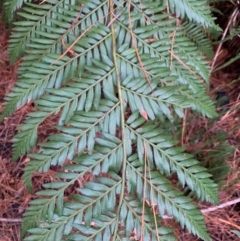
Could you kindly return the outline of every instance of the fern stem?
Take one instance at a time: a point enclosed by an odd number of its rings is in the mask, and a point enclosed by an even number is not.
[[[120,213],[120,209],[123,201],[124,195],[124,189],[125,185],[124,185],[126,178],[126,171],[125,173],[126,167],[126,148],[124,140],[124,130],[125,124],[124,113],[123,96],[122,98],[121,86],[120,73],[118,67],[117,61],[117,57],[116,52],[117,54],[116,40],[114,24],[114,11],[113,0],[110,0],[109,4],[110,12],[110,22],[112,22],[111,27],[112,38],[113,56],[114,63],[116,72],[117,84],[118,94],[120,102],[121,118],[121,129],[123,144],[123,157],[124,157],[122,169],[122,185],[117,212],[118,213]],[[118,231],[119,215],[116,215],[116,226],[112,240],[116,240],[117,232]]]

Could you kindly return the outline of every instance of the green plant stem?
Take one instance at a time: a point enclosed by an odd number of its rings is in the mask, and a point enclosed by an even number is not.
[[[124,140],[125,136],[124,135],[125,122],[124,115],[124,110],[123,99],[121,89],[121,84],[120,75],[117,63],[117,59],[116,52],[117,54],[116,40],[114,24],[114,22],[111,25],[112,40],[113,54],[113,58],[116,71],[117,84],[118,94],[120,102],[121,118],[121,129],[123,144],[123,159],[124,157],[122,168],[122,186],[119,200],[119,204],[117,209],[117,213],[120,213],[121,204],[122,204],[124,196],[125,185],[126,175],[126,148]],[[114,21],[114,12],[113,0],[110,0],[109,4],[110,12],[110,17],[111,21]],[[116,240],[117,232],[118,231],[119,215],[116,215],[116,226],[114,234],[112,238],[112,240]]]

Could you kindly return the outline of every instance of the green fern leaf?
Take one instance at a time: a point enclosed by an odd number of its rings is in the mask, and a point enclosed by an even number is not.
[[[161,215],[167,214],[174,217],[181,224],[182,228],[186,226],[189,231],[205,240],[210,240],[209,236],[208,236],[204,222],[200,212],[195,205],[192,203],[190,198],[184,197],[182,193],[178,190],[174,190],[172,185],[169,180],[165,178],[159,173],[152,171],[148,173],[144,177],[144,170],[142,166],[140,161],[138,160],[137,155],[134,155],[129,158],[129,164],[127,170],[131,184],[128,186],[130,190],[127,190],[132,193],[134,189],[138,189],[136,191],[139,197],[144,197],[152,206],[157,206]],[[139,179],[142,179],[142,186],[146,186],[144,190],[141,186],[130,185],[134,183],[139,183]],[[135,181],[133,177],[137,178]],[[142,194],[143,189],[145,193]]]
[[[61,109],[62,111],[59,121],[59,125],[67,124],[75,110],[88,110],[92,107],[92,103],[96,107],[98,107],[100,100],[101,90],[100,88],[101,80],[105,78],[105,72],[99,81],[99,75],[94,76],[95,81],[87,76],[83,74],[82,78],[74,78],[75,83],[68,83],[66,87],[59,90],[53,89],[48,89],[47,94],[45,95],[37,101],[36,100],[37,107],[39,111],[34,113],[30,113],[24,123],[19,128],[20,133],[16,135],[13,140],[14,144],[14,152],[13,159],[15,160],[22,154],[28,153],[31,149],[36,143],[37,139],[36,132],[40,124],[50,116],[59,113]],[[97,71],[100,69],[95,66],[95,70]],[[52,104],[48,105],[49,100]],[[94,94],[94,98],[90,97]],[[110,69],[112,67],[107,67]],[[113,65],[112,63],[109,64]]]
[[[14,13],[17,9],[21,8],[23,4],[27,2],[31,2],[31,0],[4,0],[4,9],[3,16],[4,20],[10,22],[12,20]]]
[[[207,56],[210,60],[211,59],[214,57],[214,54],[210,40],[205,37],[204,30],[201,26],[195,24],[190,22],[187,22],[185,23],[179,27],[182,31],[180,31],[176,33],[177,35],[181,33],[184,36],[186,36],[194,42],[198,48],[200,52]]]
[[[219,28],[215,25],[214,20],[213,18],[209,16],[210,14],[210,9],[208,5],[208,1],[204,0],[197,1],[191,0],[179,0],[181,1],[175,0],[170,0],[169,3],[171,10],[176,13],[176,14],[182,18],[186,15],[190,21],[194,21],[200,24],[202,24],[208,27],[213,27],[219,30]]]
[[[78,195],[74,196],[71,196],[71,202],[65,202],[63,206],[57,207],[58,213],[54,214],[54,201],[57,197],[57,203],[63,203],[63,199],[59,201],[60,196],[59,193],[66,189],[66,185],[71,185],[82,176],[82,174],[73,176],[74,175],[63,173],[58,175],[68,180],[68,182],[55,182],[48,184],[44,184],[44,187],[48,189],[43,191],[38,192],[39,195],[43,195],[50,198],[48,199],[41,199],[41,207],[40,209],[33,208],[38,206],[40,202],[32,201],[32,208],[24,218],[24,223],[30,218],[34,218],[44,214],[46,221],[41,224],[41,228],[31,228],[28,232],[32,234],[27,240],[31,240],[32,235],[42,240],[61,240],[64,235],[72,237],[71,232],[72,227],[82,232],[83,234],[88,235],[97,236],[99,232],[100,232],[103,237],[108,234],[101,233],[105,228],[107,230],[112,224],[115,218],[113,213],[116,203],[116,195],[115,191],[117,186],[121,184],[121,179],[119,177],[115,182],[114,180],[101,177],[98,178],[99,183],[90,183],[92,182],[85,183],[84,188],[80,188],[79,191],[82,195],[80,199]],[[89,227],[94,223],[94,229]],[[52,225],[48,223],[52,221]],[[105,217],[101,214],[104,213]],[[94,222],[95,218],[97,222]],[[106,223],[106,218],[108,219]]]
[[[164,131],[161,131],[160,126],[152,122],[152,127],[149,121],[145,128],[145,125],[143,125],[144,118],[138,116],[134,113],[127,122],[127,127],[131,136],[131,133],[133,133],[132,138],[131,138],[133,143],[137,142],[138,150],[138,158],[143,165],[144,155],[146,155],[150,162],[153,162],[152,166],[155,164],[157,168],[160,172],[165,174],[169,176],[172,172],[176,172],[178,176],[179,180],[183,187],[187,184],[190,189],[195,190],[196,185],[198,188],[197,195],[199,199],[209,201],[214,203],[217,202],[217,185],[209,178],[211,175],[206,172],[207,170],[199,165],[197,161],[190,155],[183,152],[185,150],[173,147],[176,143],[175,141],[171,140],[171,136],[163,135]],[[148,154],[143,154],[146,152]],[[144,148],[146,149],[144,152]]]

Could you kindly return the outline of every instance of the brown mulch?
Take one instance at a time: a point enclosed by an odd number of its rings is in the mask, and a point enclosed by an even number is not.
[[[11,162],[11,139],[15,132],[16,126],[21,122],[21,113],[17,113],[20,118],[7,118],[2,122],[0,124],[0,219],[2,219],[0,222],[0,241],[20,241],[20,233],[21,223],[17,220],[22,217],[22,214],[29,202],[30,196],[26,190],[21,179],[22,171],[22,167],[21,162]],[[17,64],[10,66],[7,51],[9,33],[7,28],[0,22],[0,96],[0,113],[2,110],[3,98],[11,89],[13,87],[17,77]]]
[[[10,140],[13,135],[15,131],[16,124],[10,122],[9,124],[7,120],[0,124],[0,218],[5,218],[10,220],[21,217],[21,210],[22,205],[26,202],[28,194],[24,191],[24,187],[21,180],[21,175],[22,171],[18,163],[11,162],[11,142]],[[0,113],[2,110],[2,104],[5,93],[8,93],[13,85],[16,79],[16,65],[10,67],[8,59],[7,49],[8,31],[2,23],[0,25],[0,94]],[[10,241],[20,240],[20,222],[8,222],[0,221],[0,240],[3,241],[3,240]]]
[[[221,203],[226,203],[232,200],[240,197],[240,184],[238,180],[240,179],[240,131],[239,102],[240,94],[238,84],[230,85],[233,79],[233,75],[222,71],[213,75],[211,81],[215,89],[224,90],[229,98],[229,103],[225,112],[218,121],[210,124],[208,119],[194,116],[192,113],[186,113],[186,119],[193,120],[187,123],[188,128],[184,132],[182,143],[187,146],[188,151],[198,151],[207,152],[209,147],[204,145],[205,141],[214,133],[220,130],[227,133],[227,142],[235,148],[234,154],[226,161],[232,168],[220,193],[220,197]],[[25,165],[28,160],[24,155],[16,163],[11,160],[12,151],[11,148],[12,145],[11,140],[16,132],[16,128],[22,121],[25,115],[32,106],[28,106],[20,109],[15,112],[13,116],[6,118],[0,124],[0,241],[19,241],[22,216],[33,196],[27,192],[21,178]],[[212,240],[217,241],[236,241],[240,239],[230,231],[235,230],[240,231],[240,204],[238,203],[214,211],[205,213],[206,223]],[[4,97],[13,87],[17,77],[17,72],[18,62],[11,66],[8,59],[7,49],[9,33],[7,28],[0,22],[0,114],[3,107],[3,101]],[[200,240],[184,232],[177,225],[176,232],[180,241],[195,241]],[[193,144],[190,137],[195,134],[200,128],[205,128],[206,133],[200,142]],[[42,128],[43,135],[45,135],[44,130],[50,130],[51,126],[51,120],[45,123],[46,128]],[[45,174],[39,174],[37,180],[48,178]],[[40,189],[40,181],[35,183],[35,190]],[[210,206],[207,204],[202,204],[201,210]],[[214,91],[210,91],[211,96],[215,95]],[[167,223],[171,223],[171,220],[166,220]],[[238,66],[236,66],[236,71],[238,70]],[[221,106],[218,111],[221,112]]]

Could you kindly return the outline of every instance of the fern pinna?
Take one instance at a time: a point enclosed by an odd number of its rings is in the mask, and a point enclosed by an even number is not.
[[[6,96],[4,108],[1,119],[12,114],[18,108],[24,105],[30,100],[35,102],[36,111],[27,114],[25,121],[18,128],[18,132],[13,140],[13,159],[17,160],[21,154],[27,154],[31,159],[25,168],[23,177],[27,187],[31,190],[31,179],[34,171],[47,172],[52,166],[61,165],[63,172],[58,173],[50,183],[44,183],[42,191],[37,192],[37,198],[31,201],[23,220],[22,236],[27,240],[155,240],[176,240],[173,229],[162,224],[162,217],[166,215],[171,216],[190,232],[205,240],[210,240],[202,215],[192,198],[217,204],[217,187],[204,167],[181,147],[171,131],[174,119],[184,117],[184,109],[189,108],[207,117],[215,117],[214,106],[205,93],[205,87],[208,83],[209,69],[203,53],[211,54],[211,46],[205,36],[203,27],[217,28],[211,15],[206,0],[195,1],[189,0],[152,1],[148,0],[51,0],[39,1],[5,0],[6,14],[10,16],[20,6],[10,39],[9,54],[12,62],[21,57],[18,80],[11,93]],[[54,115],[59,117],[55,127],[57,132],[48,136],[48,140],[42,143],[38,143],[38,127],[47,118]],[[90,172],[93,178],[79,186],[79,181]],[[180,182],[175,187],[169,178],[174,173]],[[71,195],[64,195],[69,187],[74,187],[75,192]],[[31,151],[37,144],[39,152]],[[190,195],[182,191],[188,187]]]

